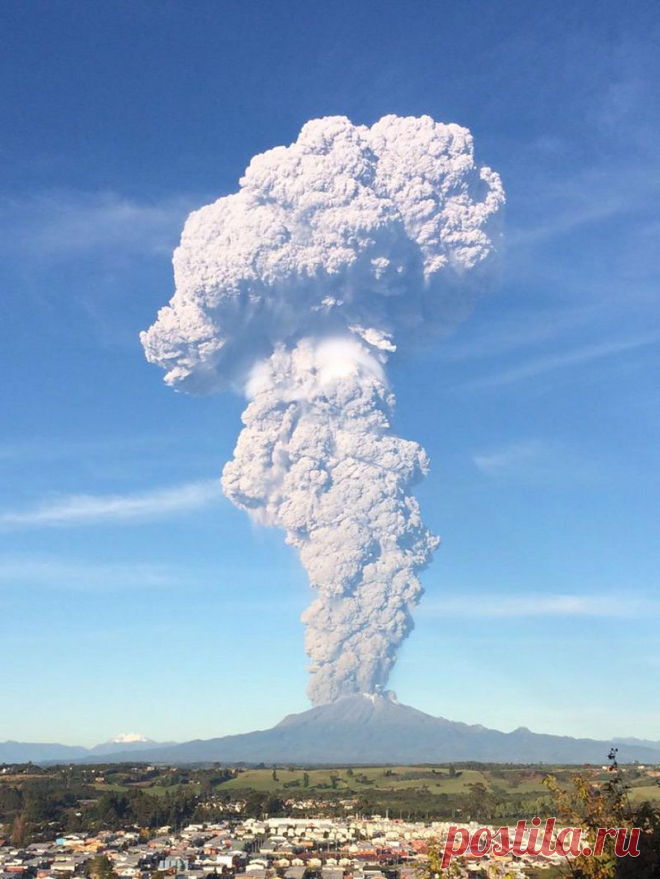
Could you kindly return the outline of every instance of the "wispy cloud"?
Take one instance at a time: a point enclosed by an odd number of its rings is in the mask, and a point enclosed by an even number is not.
[[[44,502],[30,509],[0,512],[0,525],[13,528],[28,527],[80,525],[116,521],[151,519],[200,508],[217,500],[220,495],[219,483],[215,480],[206,480],[141,493],[120,495],[71,495]]]
[[[113,589],[166,588],[180,584],[184,579],[180,573],[161,565],[143,563],[129,564],[110,564],[42,558],[0,557],[0,588],[29,587],[83,590],[90,589]]]
[[[654,345],[660,342],[660,334],[656,333],[625,340],[585,345],[566,352],[536,358],[516,367],[499,371],[486,376],[465,382],[461,385],[461,389],[470,388],[476,389],[503,386],[531,379],[546,373],[596,361]]]
[[[551,205],[546,215],[524,228],[511,229],[507,238],[507,246],[511,251],[545,242],[558,236],[565,237],[581,226],[600,223],[612,217],[623,215],[633,210],[630,188],[619,192],[610,190],[605,192],[600,192],[598,186],[594,185],[594,172],[589,170],[568,182],[564,180],[563,185],[557,184],[554,195],[558,204],[552,205],[553,193],[545,192],[544,206]]]
[[[491,451],[474,454],[473,459],[475,466],[485,474],[491,476],[505,475],[523,470],[529,470],[530,466],[534,466],[547,457],[549,450],[548,444],[540,440],[529,440],[523,442],[513,443]]]
[[[421,614],[440,618],[487,618],[568,617],[633,618],[660,614],[660,601],[626,595],[597,595],[520,593],[501,595],[468,594],[447,596],[447,598],[423,603],[420,607]]]
[[[581,331],[597,322],[602,303],[564,307],[550,307],[531,308],[518,304],[513,313],[491,314],[487,323],[481,325],[476,334],[473,330],[467,341],[461,333],[447,339],[437,353],[445,361],[466,361],[497,357],[522,348],[536,347],[559,338],[564,338],[576,331]]]
[[[103,456],[120,455],[125,462],[127,452],[145,454],[152,454],[155,447],[162,447],[172,442],[171,436],[164,436],[154,433],[149,435],[133,436],[127,434],[109,437],[75,438],[71,437],[57,438],[46,436],[39,438],[23,438],[20,442],[0,443],[0,464],[6,462],[12,464],[24,461],[31,462],[37,460],[59,460],[88,458]]]
[[[79,256],[85,253],[112,250],[144,254],[164,254],[170,252],[179,235],[184,218],[196,201],[189,197],[179,196],[152,203],[142,202],[111,192],[91,193],[56,192],[30,196],[23,199],[3,199],[0,203],[0,228],[2,232],[2,249],[25,252],[46,258]]]

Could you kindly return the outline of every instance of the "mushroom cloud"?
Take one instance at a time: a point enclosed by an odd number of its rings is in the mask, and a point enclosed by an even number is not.
[[[385,369],[400,351],[410,354],[440,338],[469,314],[475,299],[495,283],[501,247],[504,192],[498,173],[475,164],[472,135],[466,128],[429,118],[387,116],[369,128],[335,116],[305,123],[296,142],[253,157],[237,191],[190,214],[174,256],[175,294],[141,338],[147,359],[166,370],[165,381],[175,389],[195,393],[237,390],[249,399],[233,459],[225,465],[221,483],[226,496],[261,524],[280,527],[299,554],[316,597],[303,615],[310,666],[309,696],[315,705],[358,693],[374,693],[384,689],[398,648],[413,627],[412,613],[423,592],[418,577],[439,542],[425,527],[411,489],[428,471],[428,456],[418,444],[395,435],[391,426],[394,398]]]

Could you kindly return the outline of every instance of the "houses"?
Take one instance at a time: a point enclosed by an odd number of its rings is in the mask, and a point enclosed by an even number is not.
[[[0,879],[85,879],[90,860],[100,854],[107,857],[118,879],[151,879],[158,870],[170,879],[333,879],[415,879],[419,865],[426,859],[430,840],[445,840],[450,826],[445,822],[419,823],[376,817],[346,816],[334,819],[282,817],[259,820],[238,818],[214,824],[192,824],[176,832],[171,827],[163,827],[149,837],[134,830],[67,835],[51,841],[33,843],[20,849],[7,844],[0,846]],[[461,864],[464,876],[484,876],[487,869],[506,870],[522,879],[535,858],[502,859],[466,857]]]

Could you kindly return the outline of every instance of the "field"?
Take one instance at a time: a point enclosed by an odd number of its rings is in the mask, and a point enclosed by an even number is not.
[[[442,766],[412,767],[400,766],[308,769],[276,768],[242,770],[236,777],[222,784],[224,790],[254,790],[272,793],[279,793],[304,787],[310,791],[333,789],[339,792],[390,791],[402,791],[413,792],[422,790],[431,796],[467,794],[473,785],[480,784],[495,795],[514,796],[544,795],[547,791],[543,783],[548,774],[553,774],[561,781],[568,781],[578,767],[544,767],[489,766],[480,769]],[[625,778],[636,799],[660,800],[660,784],[640,772],[640,778]],[[592,777],[597,781],[607,781],[607,772],[595,772]]]
[[[527,792],[543,792],[542,780],[548,772],[531,770],[528,778],[520,779],[521,770],[513,770],[510,778],[497,779],[490,770],[458,769],[453,776],[447,767],[411,767],[395,766],[391,767],[300,769],[277,769],[273,778],[273,769],[247,769],[223,785],[223,789],[230,790],[250,789],[275,793],[303,786],[305,774],[308,778],[307,788],[311,791],[331,788],[341,792],[375,790],[391,791],[396,790],[414,791],[422,788],[435,795],[467,792],[472,784],[481,783],[491,790],[498,787],[515,788]]]
[[[614,777],[596,767],[499,765],[471,763],[433,766],[269,767],[161,767],[127,764],[58,766],[41,769],[35,766],[7,767],[0,777],[0,824],[10,829],[19,815],[26,817],[33,840],[48,835],[54,826],[71,831],[121,827],[127,824],[150,828],[235,816],[258,817],[265,815],[327,816],[378,815],[414,820],[476,820],[486,823],[511,823],[524,818],[553,816],[557,808],[544,781],[552,773],[561,788],[572,788],[572,775],[581,770],[595,787],[605,785]],[[631,804],[649,801],[660,807],[660,781],[654,770],[629,765],[621,770]]]
[[[127,775],[119,767],[107,771],[105,783],[95,783],[97,792],[126,792],[139,790],[156,797],[180,795],[209,796],[215,800],[271,804],[265,810],[276,808],[273,803],[288,804],[302,814],[312,813],[345,814],[347,810],[362,814],[389,814],[394,817],[421,819],[454,817],[481,814],[497,820],[507,820],[528,815],[549,815],[552,810],[550,794],[544,782],[549,774],[554,775],[561,787],[569,787],[577,767],[518,766],[466,764],[453,766],[325,767],[282,767],[238,768],[227,770],[167,769],[152,770],[150,779]],[[623,774],[631,802],[651,801],[660,805],[660,786],[657,779],[634,767],[624,767]],[[610,780],[607,771],[586,769],[595,785],[603,784]]]

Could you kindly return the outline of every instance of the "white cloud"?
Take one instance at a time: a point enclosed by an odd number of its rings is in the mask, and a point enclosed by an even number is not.
[[[546,458],[549,450],[548,444],[538,440],[531,440],[523,442],[514,443],[489,452],[476,453],[473,457],[473,461],[477,468],[487,475],[492,476],[506,475],[526,470],[539,464]]]
[[[576,617],[627,618],[654,615],[660,613],[660,602],[635,596],[619,595],[595,595],[527,593],[502,595],[453,595],[431,602],[422,602],[421,614],[440,618],[459,618]]]
[[[174,441],[171,436],[166,437],[155,434],[137,436],[126,434],[121,434],[114,437],[66,438],[54,438],[50,436],[23,439],[19,442],[7,443],[0,443],[0,464],[8,463],[41,461],[92,458],[100,456],[106,458],[112,455],[120,455],[125,463],[127,452],[152,455],[155,447],[161,448]]]
[[[449,337],[438,352],[438,356],[447,361],[466,361],[496,357],[521,348],[537,348],[542,344],[561,338],[565,339],[568,334],[581,331],[595,323],[603,303],[574,306],[529,308],[518,302],[513,313],[490,313],[487,321],[477,325],[476,331],[471,327],[469,333],[462,332],[453,337]]]
[[[585,345],[567,352],[537,358],[519,366],[499,371],[487,376],[465,382],[461,385],[461,389],[472,388],[474,389],[503,386],[534,378],[549,372],[595,361],[654,345],[660,341],[660,334],[656,333],[626,340]]]
[[[0,203],[0,226],[3,241],[2,248],[12,252],[21,251],[45,258],[79,256],[85,253],[106,250],[129,252],[139,254],[170,254],[178,239],[183,221],[193,205],[192,198],[179,196],[152,203],[140,202],[112,192],[89,193],[69,192],[51,192],[20,199],[3,199]]]
[[[71,495],[44,502],[28,510],[6,511],[0,514],[0,525],[7,527],[29,527],[89,524],[111,521],[150,519],[200,508],[209,504],[220,497],[219,481],[205,480],[162,489],[127,495]]]
[[[588,184],[589,173],[587,173],[571,182],[578,184],[573,186],[565,184],[559,189],[563,197],[563,205],[555,205],[555,210],[549,210],[547,215],[525,227],[511,230],[507,237],[507,245],[510,251],[523,247],[529,247],[559,236],[565,237],[580,227],[589,224],[596,224],[632,210],[630,192],[610,192],[599,197]],[[551,199],[548,194],[546,198]]]
[[[127,564],[109,563],[96,563],[81,561],[46,558],[0,557],[0,588],[29,587],[67,589],[113,589],[164,588],[177,585],[183,581],[182,575],[164,566],[145,563]]]

